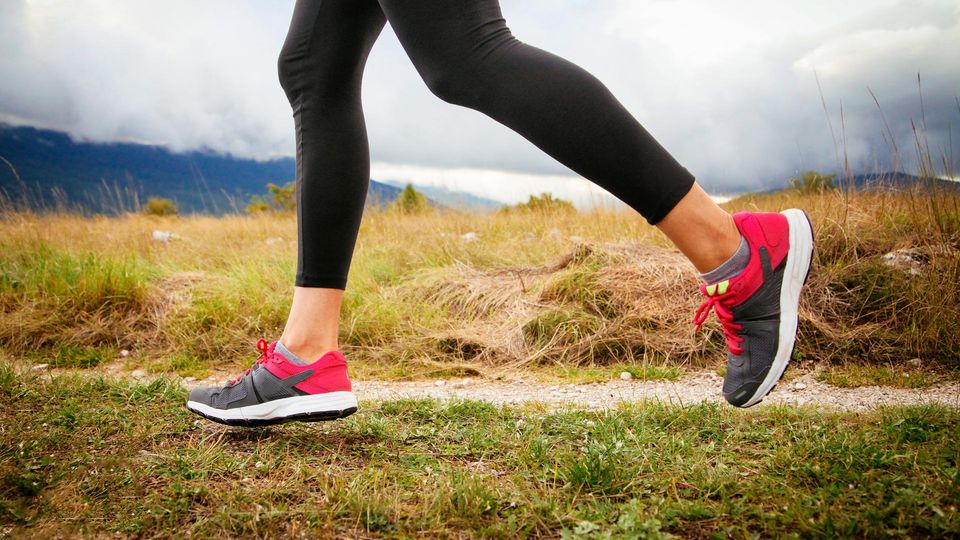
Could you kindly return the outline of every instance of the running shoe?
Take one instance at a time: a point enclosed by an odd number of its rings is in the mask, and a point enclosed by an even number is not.
[[[347,373],[347,364],[344,355],[338,350],[329,351],[310,365],[297,365],[275,351],[276,342],[268,343],[261,338],[256,345],[260,354],[253,366],[224,386],[192,389],[186,404],[188,409],[210,420],[233,426],[253,427],[293,421],[322,421],[343,418],[357,412],[357,403]]]
[[[697,311],[694,320],[698,331],[713,309],[721,323],[729,352],[727,368],[723,386],[723,395],[730,404],[740,407],[749,407],[761,401],[777,384],[790,361],[796,338],[800,292],[806,280],[813,250],[813,232],[808,216],[802,210],[790,209],[780,213],[763,213],[741,212],[733,216],[735,223],[750,247],[750,257],[746,268],[737,276],[720,282],[700,285],[700,290],[707,298]]]

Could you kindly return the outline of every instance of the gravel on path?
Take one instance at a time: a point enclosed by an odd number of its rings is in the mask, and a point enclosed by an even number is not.
[[[721,392],[722,378],[711,371],[701,371],[673,381],[612,380],[608,382],[588,384],[552,384],[520,379],[512,381],[492,381],[480,379],[461,379],[407,382],[383,381],[353,381],[354,391],[359,399],[375,401],[399,399],[476,400],[499,404],[518,404],[538,402],[557,407],[570,406],[589,409],[615,408],[619,402],[657,401],[683,405],[705,402],[724,402]],[[861,411],[884,405],[938,404],[960,408],[960,381],[953,381],[922,389],[908,389],[874,386],[854,388],[841,388],[817,381],[813,373],[807,373],[790,380],[782,381],[761,404],[813,405],[844,411]],[[212,377],[202,381],[184,381],[184,387],[224,383]]]
[[[407,398],[432,398],[442,400],[466,399],[485,401],[497,404],[520,404],[528,402],[540,402],[551,405],[599,409],[614,407],[620,402],[659,401],[676,404],[694,404],[704,402],[724,402],[721,391],[722,378],[712,372],[705,371],[674,381],[651,381],[619,380],[590,384],[545,384],[520,380],[511,382],[491,382],[463,379],[438,382],[394,382],[362,381],[354,383],[354,391],[361,400],[381,400]],[[960,408],[960,381],[922,389],[906,389],[874,386],[846,389],[819,382],[812,374],[805,374],[793,380],[782,382],[763,400],[763,404],[815,405],[846,411],[862,411],[882,405],[939,404]]]

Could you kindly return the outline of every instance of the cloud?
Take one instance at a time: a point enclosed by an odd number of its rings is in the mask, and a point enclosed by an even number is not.
[[[22,122],[66,130],[80,138],[98,141],[129,140],[165,144],[177,150],[205,147],[238,154],[262,156],[289,151],[290,111],[276,83],[276,54],[287,14],[274,14],[250,4],[225,0],[159,2],[95,0],[61,2],[54,0],[5,0],[2,13],[3,31],[0,38],[5,53],[0,61],[0,113]]]
[[[607,30],[655,52],[642,58],[648,72],[660,74],[660,81],[643,95],[653,132],[669,140],[684,140],[671,149],[700,176],[713,179],[719,187],[741,184],[747,187],[779,179],[800,169],[838,169],[837,155],[845,149],[855,167],[882,168],[889,165],[890,147],[884,143],[882,118],[869,91],[877,96],[901,149],[909,146],[911,119],[920,120],[917,72],[923,75],[928,135],[941,146],[949,147],[949,125],[960,120],[955,100],[960,90],[960,69],[951,52],[960,46],[960,10],[955,2],[811,2],[797,3],[750,1],[706,4],[692,0],[637,2],[622,1]],[[680,102],[687,114],[680,122],[653,112]],[[824,113],[820,91],[828,110]],[[829,129],[833,123],[836,140]]]
[[[609,208],[624,208],[626,205],[589,181],[577,176],[533,174],[492,169],[483,169],[462,167],[442,168],[405,164],[387,163],[374,161],[371,166],[371,175],[374,179],[415,183],[428,186],[440,186],[453,190],[467,192],[497,201],[510,204],[526,201],[531,194],[549,192],[555,196],[573,202],[578,208],[587,209],[600,207]]]
[[[957,143],[950,149],[951,129],[960,119],[956,101],[960,88],[960,70],[953,51],[960,50],[960,6],[953,0],[831,2],[824,0],[796,3],[755,0],[721,3],[696,0],[502,0],[505,17],[517,38],[572,60],[599,77],[637,118],[690,170],[715,191],[724,192],[777,183],[802,169],[836,169],[843,146],[855,167],[882,168],[890,166],[890,146],[884,139],[884,119],[911,167],[911,120],[922,121],[916,74],[921,73],[926,130],[935,152],[942,148],[957,169]],[[150,2],[146,0],[3,0],[0,13],[0,120],[65,130],[82,139],[101,141],[128,140],[165,144],[179,150],[203,148],[260,158],[293,154],[293,130],[289,107],[276,79],[276,60],[292,11],[292,0],[223,0]],[[482,195],[490,191],[481,182],[498,183],[488,174],[468,182],[462,170],[502,170],[500,178],[521,178],[531,192],[554,189],[576,175],[519,136],[479,112],[443,103],[428,92],[388,25],[375,46],[365,72],[363,96],[372,156],[378,167],[417,166],[424,177],[436,178],[430,171],[458,170],[459,187]],[[870,94],[871,89],[881,103],[883,118]],[[828,108],[825,115],[817,78]]]

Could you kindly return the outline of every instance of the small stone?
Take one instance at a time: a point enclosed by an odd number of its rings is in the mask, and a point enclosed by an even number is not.
[[[799,390],[803,390],[807,388],[807,385],[801,382],[796,382],[794,385],[794,389]]]
[[[255,467],[259,469],[259,468],[263,468],[265,465],[265,463],[261,461],[257,461],[255,464]]]
[[[126,349],[123,349],[119,351],[120,358],[121,357],[125,358],[128,357],[130,355],[130,351]]]
[[[46,370],[49,366],[49,364],[43,363],[36,365],[32,367],[32,370],[37,371],[41,371]]]
[[[922,359],[920,358],[914,358],[908,361],[908,363],[912,366],[918,367],[922,365]]]
[[[191,377],[185,377],[183,380],[183,381],[188,383],[197,381],[196,377],[189,376]]]
[[[446,381],[442,380],[436,380],[434,384],[439,387],[442,386],[446,385]]]
[[[626,371],[624,371],[620,373],[619,378],[622,380],[626,381],[630,380],[634,377],[633,376],[630,372]]]
[[[455,388],[464,388],[470,385],[471,381],[468,379],[464,379],[453,384],[454,389]]]
[[[145,371],[141,369],[137,369],[132,372],[131,374],[132,378],[141,379],[147,376]]]
[[[476,232],[472,232],[463,233],[460,237],[462,241],[467,242],[473,242],[478,240],[478,236]]]
[[[153,230],[152,237],[154,240],[166,243],[173,239],[179,239],[180,237],[175,233],[168,231]]]

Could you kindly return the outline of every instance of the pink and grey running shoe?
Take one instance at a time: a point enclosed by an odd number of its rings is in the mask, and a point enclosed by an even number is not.
[[[297,365],[275,351],[276,342],[268,344],[263,338],[257,344],[260,355],[252,367],[223,387],[194,388],[190,393],[186,405],[188,409],[210,420],[228,425],[250,427],[268,425],[291,421],[322,421],[343,418],[357,412],[357,403],[347,373],[347,362],[342,352],[334,349],[309,365]]]
[[[694,320],[698,331],[712,309],[720,320],[729,350],[727,369],[723,386],[724,397],[731,404],[740,407],[749,407],[761,401],[779,381],[789,362],[794,348],[798,324],[798,308],[801,289],[805,283],[813,251],[813,233],[809,219],[803,210],[790,209],[780,213],[737,213],[732,218],[751,249],[747,267],[734,278],[711,284],[701,284],[700,289],[707,299],[697,311]]]

